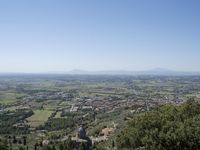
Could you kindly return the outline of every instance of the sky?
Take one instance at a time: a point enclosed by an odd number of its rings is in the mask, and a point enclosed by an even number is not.
[[[26,73],[65,72],[76,69],[93,71],[108,70],[127,70],[131,71],[148,70],[156,68],[163,68],[184,71],[200,71],[200,0],[0,0],[0,72],[22,72]]]

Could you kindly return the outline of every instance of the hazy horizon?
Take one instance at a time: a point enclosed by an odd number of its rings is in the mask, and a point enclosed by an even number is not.
[[[75,69],[63,71],[55,71],[31,72],[0,72],[0,75],[5,75],[20,74],[18,75],[22,74],[26,75],[31,74],[29,75],[33,74],[40,75],[44,74],[55,75],[53,74],[62,75],[170,75],[174,76],[173,75],[177,76],[182,75],[180,76],[187,75],[200,75],[200,72],[198,71],[193,71],[175,70],[163,68],[152,68],[154,69],[142,70],[106,70],[89,70]]]
[[[162,1],[158,0],[154,0],[150,1],[146,0],[142,1],[130,0],[125,1],[113,0],[109,1],[105,0],[97,1],[88,0],[84,1],[45,0],[41,1],[37,0],[31,1],[21,0],[17,1],[11,0],[9,1],[0,1],[0,73],[33,73],[64,72],[70,71],[74,69],[92,71],[113,71],[117,70],[134,71],[140,71],[151,70],[157,68],[163,68],[177,71],[200,72],[200,1],[196,0],[189,1],[175,0]]]

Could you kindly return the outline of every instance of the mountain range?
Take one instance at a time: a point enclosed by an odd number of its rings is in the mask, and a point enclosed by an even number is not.
[[[66,74],[85,75],[171,75],[175,76],[192,75],[200,75],[200,72],[195,72],[179,71],[172,70],[160,68],[154,68],[156,69],[141,71],[133,71],[119,70],[115,70],[109,71],[111,70],[103,71],[95,71],[79,70],[74,70],[67,72],[66,73]]]
[[[118,70],[113,70],[99,71],[95,71],[81,70],[77,69],[69,71],[65,71],[57,72],[53,71],[51,72],[47,72],[29,73],[11,73],[13,72],[8,73],[4,72],[0,72],[0,75],[4,75],[2,76],[9,75],[22,75],[41,74],[49,74],[66,75],[64,74],[73,75],[153,75],[170,76],[200,76],[200,72],[195,72],[183,71],[179,71],[167,69],[161,68],[154,68],[156,69],[140,71],[136,71]]]

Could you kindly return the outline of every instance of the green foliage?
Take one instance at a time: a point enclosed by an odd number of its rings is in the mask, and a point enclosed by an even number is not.
[[[102,145],[101,141],[100,143],[95,143],[92,148],[94,150],[106,150],[105,146],[103,145]]]
[[[0,140],[0,150],[8,150],[8,148],[5,142],[1,142]]]
[[[31,111],[18,111],[14,112],[7,112],[0,114],[0,134],[8,134],[21,133],[25,134],[29,132],[28,130],[28,126],[26,126],[23,128],[16,128],[12,126],[17,123],[18,123],[23,120],[31,116],[32,114],[33,116],[33,112]]]
[[[57,130],[61,129],[72,128],[74,127],[74,122],[73,118],[54,118],[45,123],[44,128],[44,129],[49,130]]]
[[[189,100],[188,102],[180,106],[166,105],[155,109],[150,112],[134,118],[129,124],[127,128],[122,131],[120,135],[118,135],[117,140],[117,147],[120,149],[135,149],[140,148],[152,150],[166,150],[181,149],[186,150],[199,149],[200,145],[200,105],[192,100]]]
[[[20,147],[19,145],[18,150],[25,150],[25,148],[21,146]]]

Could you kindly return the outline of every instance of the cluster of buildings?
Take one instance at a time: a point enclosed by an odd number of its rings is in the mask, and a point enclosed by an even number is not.
[[[60,101],[60,99],[64,100],[70,98],[74,97],[73,96],[73,94],[69,92],[57,91],[53,91],[49,92],[50,91],[46,92],[39,92],[32,94],[28,96],[25,96],[21,99],[24,100],[47,100],[45,99],[49,100],[51,99],[55,100],[59,99]]]

